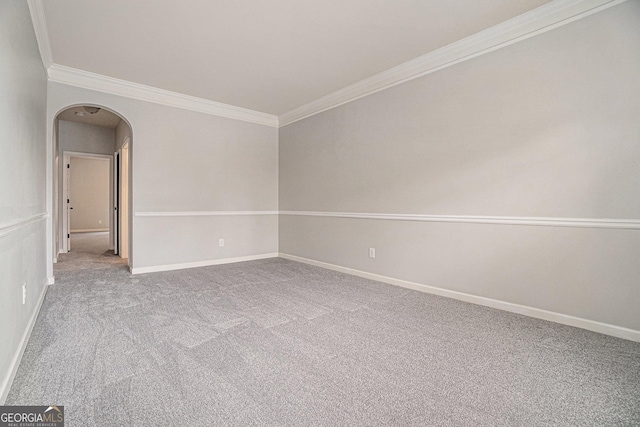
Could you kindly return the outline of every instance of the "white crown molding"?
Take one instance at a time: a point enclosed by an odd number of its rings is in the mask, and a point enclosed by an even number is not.
[[[28,5],[40,53],[44,68],[48,69],[53,63],[52,53],[44,11],[44,7],[43,0],[27,0]]]
[[[365,79],[306,104],[279,116],[281,127],[372,94],[496,50],[535,36],[621,3],[627,0],[555,0],[521,15],[436,50]]]
[[[127,81],[56,64],[52,64],[48,70],[49,80],[55,82],[116,95],[164,105],[223,117],[273,127],[278,127],[278,117],[273,115],[183,94]]]
[[[627,0],[555,0],[526,13],[370,77],[278,116],[213,101],[76,69],[53,63],[51,49],[44,12],[43,0],[28,0],[29,7],[43,63],[51,81],[150,102],[258,124],[273,127],[281,127],[383,90],[524,40],[601,11]]]
[[[344,218],[402,221],[429,222],[466,223],[507,225],[542,226],[622,229],[640,229],[640,220],[630,219],[604,219],[570,218],[530,217],[479,216],[439,215],[403,214],[362,213],[334,212],[293,211],[279,211],[281,215]]]
[[[135,212],[133,216],[140,217],[173,217],[196,216],[242,216],[265,215],[277,215],[279,211],[165,211],[161,212]]]
[[[367,279],[422,292],[446,297],[466,302],[540,319],[584,329],[633,341],[640,342],[640,331],[577,317],[565,314],[484,297],[451,290],[376,274],[324,262],[283,253],[279,253],[280,258],[286,259],[336,271]]]

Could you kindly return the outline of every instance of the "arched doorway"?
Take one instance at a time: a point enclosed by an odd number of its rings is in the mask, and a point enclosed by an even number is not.
[[[94,233],[92,245],[100,245],[104,236],[105,249],[122,258],[131,266],[130,255],[132,251],[130,206],[132,198],[131,183],[132,126],[120,113],[101,105],[89,104],[78,104],[65,107],[54,116],[53,135],[54,174],[53,179],[53,237],[55,252],[54,262],[58,261],[59,256],[72,250],[72,236],[80,237],[80,233]],[[89,171],[88,175],[79,175],[82,169]],[[72,188],[77,188],[74,200]],[[73,185],[74,179],[81,184]],[[81,196],[85,196],[88,200],[81,200]],[[109,170],[104,173],[105,164]],[[98,168],[104,171],[98,175]],[[86,191],[81,194],[81,187]],[[73,168],[74,163],[80,167]]]

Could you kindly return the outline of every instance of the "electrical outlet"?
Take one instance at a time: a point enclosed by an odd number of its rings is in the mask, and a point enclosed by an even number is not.
[[[375,258],[375,248],[369,248],[369,257],[371,258]]]
[[[98,220],[98,224],[102,224],[102,220]]]
[[[26,281],[23,285],[22,290],[22,304],[24,305],[26,302],[27,291],[26,288]]]
[[[224,239],[219,239],[219,247],[224,247]]]

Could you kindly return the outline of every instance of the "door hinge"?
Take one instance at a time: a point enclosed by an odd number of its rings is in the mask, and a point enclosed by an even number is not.
[[[67,234],[67,238],[70,238],[70,234]]]
[[[69,199],[67,199],[67,203],[70,203]]]
[[[70,164],[67,164],[67,168],[69,169],[70,168]]]

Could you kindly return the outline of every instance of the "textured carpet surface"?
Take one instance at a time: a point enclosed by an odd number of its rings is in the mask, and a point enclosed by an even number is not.
[[[109,232],[89,232],[85,233],[71,233],[71,252],[59,255],[57,264],[55,264],[55,273],[67,271],[73,271],[94,268],[100,268],[117,265],[126,266],[126,261],[114,254],[114,250],[109,250]]]
[[[131,276],[121,264],[103,263],[102,267],[57,269],[55,286],[50,287],[6,404],[64,405],[68,426],[208,426],[212,425],[363,426],[381,425],[524,426],[563,425],[599,426],[640,425],[640,344],[583,330],[391,286],[279,258],[211,267]]]

